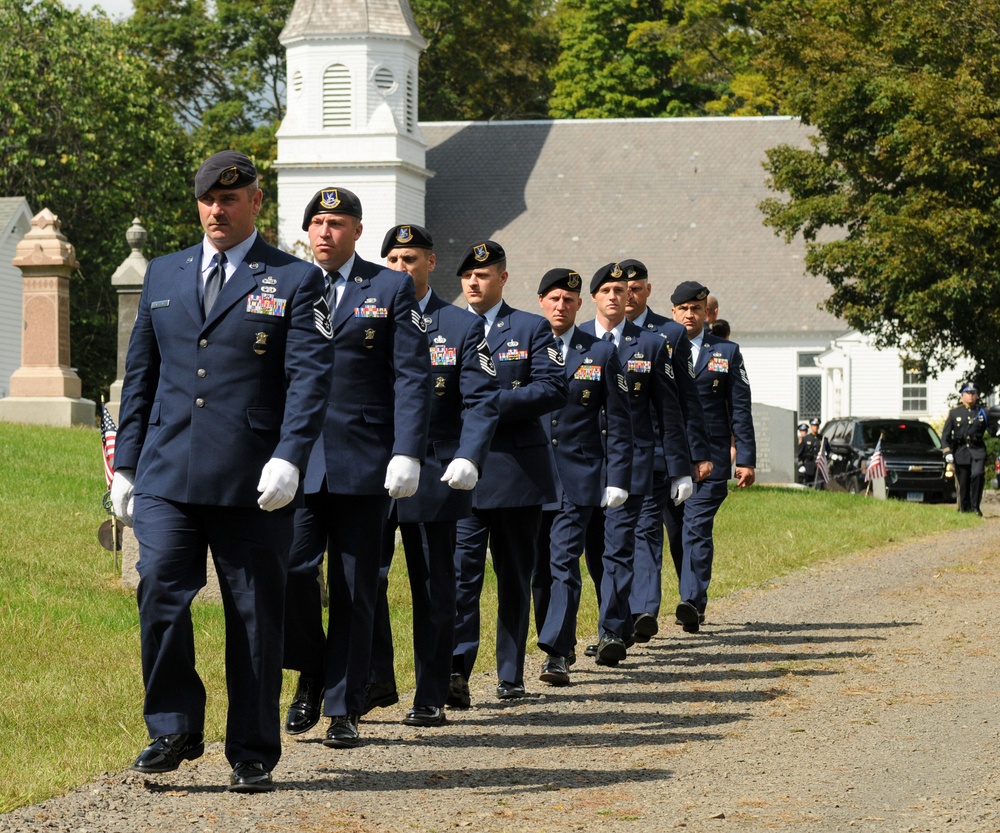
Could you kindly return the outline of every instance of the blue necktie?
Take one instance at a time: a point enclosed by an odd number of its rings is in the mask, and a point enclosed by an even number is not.
[[[225,265],[227,261],[226,257],[224,253],[217,253],[213,258],[216,265],[209,273],[206,279],[203,296],[203,310],[206,318],[220,292],[225,280]]]

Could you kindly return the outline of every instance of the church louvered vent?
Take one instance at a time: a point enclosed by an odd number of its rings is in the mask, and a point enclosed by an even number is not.
[[[346,66],[339,64],[331,65],[325,72],[323,80],[323,127],[328,128],[351,127],[351,81],[350,72]]]

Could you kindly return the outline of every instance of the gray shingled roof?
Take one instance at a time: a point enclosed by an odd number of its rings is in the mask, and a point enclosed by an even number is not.
[[[4,230],[8,227],[25,198],[20,196],[16,197],[0,197],[0,230]]]
[[[299,37],[315,37],[365,34],[398,36],[415,38],[422,46],[425,42],[415,23],[408,0],[322,0],[297,0],[279,38],[282,44]]]
[[[439,263],[432,282],[443,296],[455,300],[462,292],[454,272],[463,249],[486,238],[498,241],[507,251],[510,276],[504,296],[515,306],[537,311],[537,284],[545,270],[559,265],[576,269],[587,278],[606,262],[636,257],[648,266],[653,287],[651,306],[668,315],[670,291],[682,280],[699,279],[719,297],[723,317],[734,321],[742,334],[836,333],[845,330],[844,323],[816,307],[830,292],[824,281],[804,275],[802,241],[787,245],[764,225],[757,204],[770,195],[761,164],[766,149],[783,143],[806,147],[808,132],[797,120],[785,118],[707,118],[699,119],[577,120],[519,122],[421,123],[420,128],[428,144],[427,167],[436,173],[427,185],[426,224],[434,235]],[[588,297],[582,314],[593,317]]]

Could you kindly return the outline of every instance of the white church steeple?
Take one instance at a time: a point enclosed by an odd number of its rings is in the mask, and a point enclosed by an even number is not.
[[[364,258],[377,261],[383,233],[396,222],[424,223],[425,184],[431,174],[425,167],[426,147],[417,123],[418,59],[426,43],[416,26],[407,0],[297,0],[279,39],[287,51],[287,113],[277,133],[278,157],[279,245],[308,259],[307,234],[301,230],[302,213],[310,197],[322,187],[345,187],[357,193],[363,205],[365,230],[357,247]]]

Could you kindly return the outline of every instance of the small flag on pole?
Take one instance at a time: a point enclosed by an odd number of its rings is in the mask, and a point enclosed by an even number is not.
[[[107,488],[110,489],[114,473],[114,455],[117,429],[114,421],[102,400],[101,406],[102,410],[101,422],[102,444]]]
[[[822,439],[820,452],[817,454],[815,462],[816,470],[825,483],[830,483],[830,477],[826,452],[826,438]]]
[[[876,478],[885,478],[887,473],[886,461],[881,448],[882,436],[880,436],[873,454],[869,461],[865,474],[865,481],[868,482]]]

